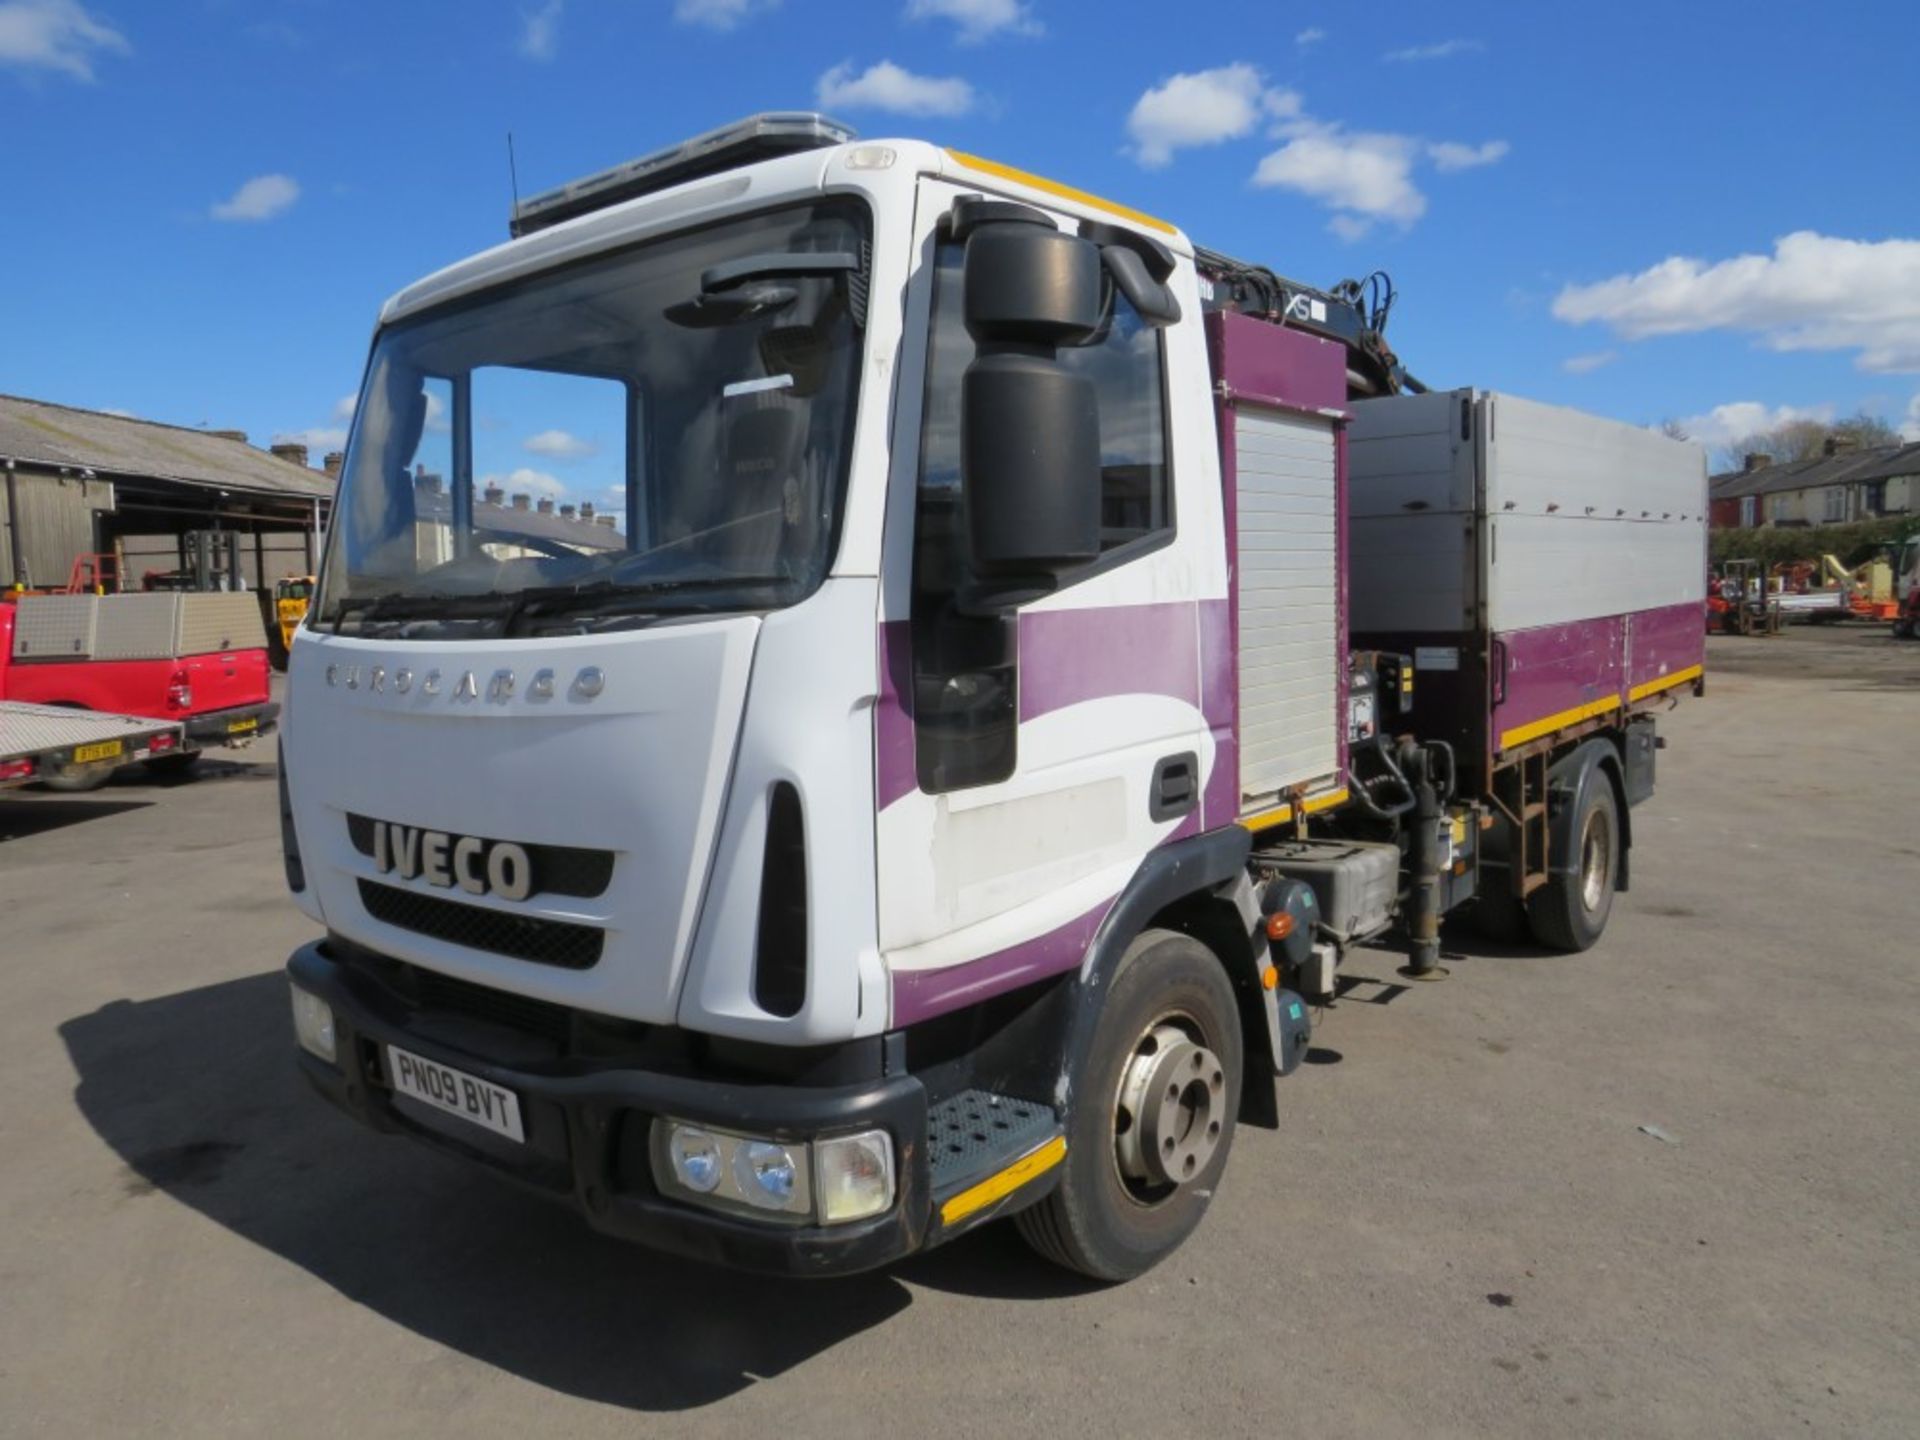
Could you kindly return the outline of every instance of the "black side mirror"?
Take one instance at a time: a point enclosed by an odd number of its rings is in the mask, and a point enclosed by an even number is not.
[[[1001,612],[1057,589],[1062,577],[1100,554],[1101,460],[1097,404],[1092,380],[1069,372],[1057,362],[1057,347],[1082,343],[1098,331],[1101,319],[1101,255],[1095,244],[1059,230],[1040,212],[988,201],[977,218],[957,214],[956,229],[965,228],[964,294],[967,327],[976,345],[976,357],[963,376],[960,456],[972,575],[961,604],[976,612]]]

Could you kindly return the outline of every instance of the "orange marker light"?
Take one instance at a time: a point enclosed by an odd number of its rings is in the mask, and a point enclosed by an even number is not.
[[[1263,989],[1271,991],[1277,987],[1279,979],[1279,973],[1276,967],[1269,965],[1264,968],[1261,975],[1261,981]]]
[[[1294,920],[1290,913],[1282,912],[1271,915],[1267,918],[1265,927],[1268,938],[1274,941],[1284,941],[1294,932]]]

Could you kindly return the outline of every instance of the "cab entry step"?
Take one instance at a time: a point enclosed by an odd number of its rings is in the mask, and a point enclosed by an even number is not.
[[[991,1205],[1058,1162],[1050,1147],[1065,1154],[1059,1122],[1052,1106],[972,1088],[933,1105],[928,1116],[928,1144],[934,1205],[944,1224],[949,1225]]]

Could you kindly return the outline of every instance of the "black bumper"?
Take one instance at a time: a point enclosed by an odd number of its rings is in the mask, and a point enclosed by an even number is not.
[[[268,702],[208,712],[188,717],[183,723],[183,731],[189,748],[201,748],[248,740],[270,733],[276,728],[280,707],[278,703]]]
[[[748,1271],[828,1277],[885,1265],[923,1246],[930,1213],[926,1094],[919,1080],[902,1074],[833,1088],[744,1083],[626,1068],[592,1068],[582,1060],[504,1064],[432,1036],[393,992],[336,957],[322,940],[296,950],[287,966],[292,982],[327,1002],[335,1016],[337,1066],[298,1050],[301,1069],[327,1100],[374,1129],[398,1133],[486,1165],[523,1185],[572,1205],[597,1230],[664,1251]],[[657,1116],[795,1141],[826,1133],[884,1127],[895,1139],[899,1179],[894,1208],[881,1216],[831,1227],[761,1222],[693,1207],[658,1191],[647,1162],[647,1137]],[[390,1042],[504,1086],[518,1095],[527,1141],[517,1145],[395,1094],[386,1081],[383,1045]]]

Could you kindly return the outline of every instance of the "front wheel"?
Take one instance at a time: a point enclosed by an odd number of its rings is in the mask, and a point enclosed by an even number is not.
[[[1528,919],[1535,938],[1548,947],[1569,953],[1589,950],[1602,936],[1609,916],[1619,873],[1620,845],[1619,810],[1612,783],[1600,766],[1589,767],[1580,787],[1577,812],[1572,830],[1575,868],[1571,874],[1557,874],[1534,894],[1528,905]]]
[[[1201,1222],[1228,1159],[1240,1096],[1243,1042],[1233,989],[1221,961],[1192,938],[1170,931],[1148,931],[1130,945],[1110,986],[1080,1075],[1076,1077],[1061,1180],[1050,1196],[1014,1217],[1022,1236],[1045,1258],[1101,1281],[1134,1279],[1173,1252]]]

